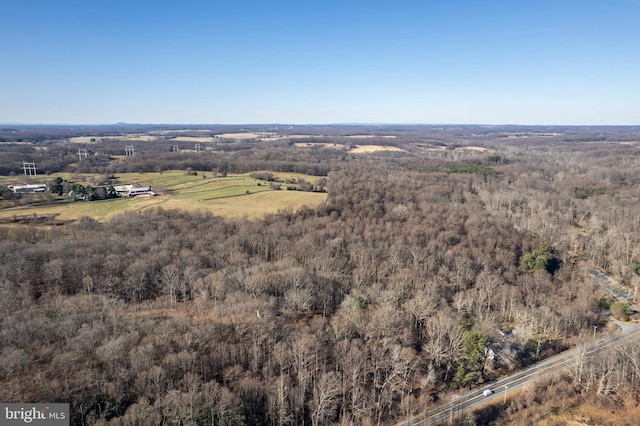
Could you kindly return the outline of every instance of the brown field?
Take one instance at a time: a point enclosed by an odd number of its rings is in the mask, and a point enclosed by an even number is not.
[[[245,196],[229,198],[222,198],[214,200],[202,202],[203,207],[210,211],[215,215],[229,217],[246,217],[250,219],[262,217],[266,214],[274,214],[281,210],[290,209],[295,212],[300,206],[305,205],[312,207],[319,205],[326,200],[327,194],[321,193],[317,193],[281,190],[283,191],[268,191],[256,193]],[[197,210],[197,208],[187,208],[184,206],[175,208],[182,208],[186,210]]]
[[[165,209],[177,209],[194,212],[206,210],[218,216],[253,219],[262,217],[267,214],[274,214],[281,210],[290,209],[295,212],[302,205],[314,207],[326,200],[327,193],[317,193],[281,190],[283,191],[267,191],[232,197],[201,201],[193,200],[187,200],[164,195],[154,197],[148,196],[141,196],[130,199],[124,199],[86,202],[82,201],[71,203],[36,207],[28,206],[0,210],[0,218],[24,217],[29,215],[42,216],[55,216],[56,220],[65,221],[72,221],[84,216],[91,217],[99,221],[105,221],[125,211],[140,211],[156,207],[161,207]]]
[[[152,135],[128,135],[124,138],[127,140],[136,141],[150,141],[157,140],[157,137]]]
[[[475,151],[484,152],[488,151],[488,149],[484,147],[476,146],[466,146],[464,147],[460,147],[460,149],[464,150],[468,150]]]
[[[469,151],[486,152],[490,149],[484,147],[476,146],[465,146],[453,147],[441,145],[432,145],[416,144],[416,146],[420,148],[424,151],[443,151],[447,150],[458,151]]]
[[[69,142],[74,143],[94,143],[90,140],[93,139],[97,140],[102,139],[99,137],[91,136],[84,136],[80,137],[75,137],[69,138]]]
[[[406,152],[406,151],[400,148],[392,146],[388,146],[366,145],[356,145],[356,148],[350,150],[349,153],[360,154],[364,154],[383,151]]]
[[[183,136],[179,136],[170,140],[184,142],[211,142],[214,140],[210,137],[197,137]]]

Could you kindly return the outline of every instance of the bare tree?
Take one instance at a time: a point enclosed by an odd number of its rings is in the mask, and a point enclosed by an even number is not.
[[[316,380],[313,391],[313,398],[311,404],[311,412],[312,425],[316,426],[333,423],[336,414],[337,406],[337,402],[339,399],[340,383],[335,372],[332,371],[321,374],[318,380]]]
[[[176,295],[178,290],[179,285],[182,280],[181,274],[178,268],[172,264],[168,264],[162,268],[161,275],[161,280],[163,292],[167,293],[171,304],[175,304],[177,299]]]

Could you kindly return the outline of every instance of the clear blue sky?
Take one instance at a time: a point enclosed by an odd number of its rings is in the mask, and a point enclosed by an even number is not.
[[[640,0],[449,0],[396,1],[358,0],[237,1],[0,0],[0,122],[85,124],[125,122],[154,123],[412,123],[557,124],[640,124]]]

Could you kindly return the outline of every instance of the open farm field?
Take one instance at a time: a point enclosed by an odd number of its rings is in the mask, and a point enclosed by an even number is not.
[[[187,175],[181,171],[166,171],[161,173],[120,173],[116,176],[119,182],[153,186],[162,185],[166,185],[169,191],[190,187],[206,185],[209,187],[228,186],[237,186],[237,182],[242,182],[246,185],[253,187],[258,185],[263,186],[268,184],[263,181],[251,178],[249,173],[229,175],[223,178],[219,177],[213,178],[212,174],[208,172],[198,172],[198,175]],[[312,176],[301,173],[283,172],[272,173],[277,180],[283,182],[289,179],[304,179],[310,182],[314,182],[319,179],[317,176]]]
[[[99,201],[80,201],[58,204],[13,207],[0,210],[0,218],[22,217],[29,215],[55,215],[57,220],[76,220],[81,217],[88,216],[100,221],[107,220],[117,214],[127,211],[140,211],[155,207],[190,211],[207,210],[216,215],[231,217],[241,217],[256,218],[285,209],[294,211],[302,205],[315,206],[326,200],[326,193],[318,193],[282,190],[278,191],[271,190],[268,183],[252,178],[247,174],[215,178],[205,173],[194,176],[185,174],[181,171],[168,171],[161,173],[123,173],[117,175],[118,184],[135,184],[141,186],[151,186],[159,195]],[[39,181],[50,181],[59,176],[65,179],[88,184],[100,180],[100,176],[89,174],[84,175],[65,173],[57,173]],[[317,177],[293,173],[276,174],[279,179],[303,179],[313,183]],[[7,184],[17,183],[2,176],[0,183]]]
[[[384,151],[406,152],[406,150],[397,147],[391,146],[367,145],[356,145],[356,147],[348,151],[349,153],[363,154]],[[299,148],[313,148],[338,149],[336,150],[346,149],[346,145],[342,144],[330,143],[312,143],[298,142],[293,145]],[[349,138],[356,138],[354,137],[349,135]],[[364,136],[359,138],[361,139],[367,137]]]
[[[179,136],[171,139],[172,141],[187,142],[192,142],[196,143],[205,142],[213,142],[213,138],[206,136],[199,137],[189,136]]]
[[[122,139],[125,139],[123,140],[138,141],[153,141],[159,139],[154,135],[128,135]]]
[[[39,216],[55,216],[57,220],[76,220],[82,217],[90,217],[100,221],[107,220],[117,214],[127,211],[138,211],[150,206],[150,201],[155,201],[148,197],[138,197],[140,198],[97,201],[90,202],[82,201],[61,204],[57,204],[33,206],[30,205],[0,210],[0,219],[25,217],[30,215]]]
[[[200,199],[185,197],[169,198],[158,206],[168,209],[179,209],[189,211],[207,210],[218,216],[255,219],[268,214],[274,214],[281,210],[288,210],[295,211],[302,205],[315,206],[326,200],[326,194],[294,191],[273,191],[265,190],[249,194],[235,194],[230,190],[230,194],[225,196],[223,192],[218,193],[219,197],[211,199]]]
[[[364,154],[383,151],[406,152],[405,150],[397,147],[391,146],[366,145],[355,145],[357,146],[349,151],[351,153],[360,154]]]
[[[142,196],[129,199],[125,198],[110,200],[87,202],[78,202],[56,205],[32,207],[28,206],[0,211],[0,218],[20,217],[27,215],[56,216],[56,220],[75,220],[87,216],[102,222],[126,211],[138,212],[152,208],[159,207],[166,209],[177,209],[191,212],[207,210],[218,216],[255,219],[268,214],[276,213],[280,210],[290,209],[294,211],[302,205],[314,206],[323,202],[327,194],[291,191],[267,191],[245,194],[238,191],[228,190],[219,192],[217,198],[206,199],[206,194],[185,194],[177,197],[161,195],[156,197]]]
[[[289,138],[310,138],[315,136],[317,135],[301,134],[292,134],[290,135],[282,136],[284,139],[284,137]]]
[[[485,147],[475,146],[466,146],[464,147],[460,147],[460,149],[464,150],[477,151],[482,152],[486,152],[489,150]]]
[[[80,143],[84,144],[93,143],[100,139],[94,136],[78,136],[80,137],[75,137],[69,138],[69,142],[74,143]]]

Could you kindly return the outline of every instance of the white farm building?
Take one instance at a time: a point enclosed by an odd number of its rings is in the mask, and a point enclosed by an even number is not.
[[[47,184],[26,184],[28,185],[10,186],[9,185],[8,189],[17,194],[45,193],[48,188]]]
[[[142,187],[137,187],[131,184],[123,185],[114,186],[115,191],[121,196],[132,197],[140,195],[150,195],[154,196],[158,194],[152,191],[150,186]]]

